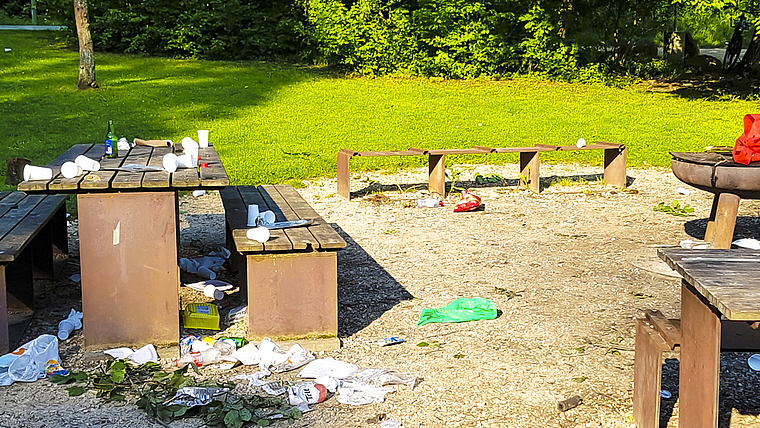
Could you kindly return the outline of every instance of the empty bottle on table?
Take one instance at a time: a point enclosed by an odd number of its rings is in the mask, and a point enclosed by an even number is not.
[[[109,119],[108,126],[108,130],[105,139],[105,156],[108,158],[114,158],[118,156],[118,147],[116,135],[115,136],[113,121]]]

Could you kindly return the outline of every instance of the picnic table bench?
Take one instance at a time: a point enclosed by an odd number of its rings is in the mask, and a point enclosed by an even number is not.
[[[34,275],[37,271],[53,276],[53,244],[64,253],[68,253],[65,205],[66,195],[29,195],[22,192],[2,191],[0,195],[0,355],[9,352],[12,345],[21,337],[11,337],[8,324],[15,324],[15,317],[8,313],[9,308],[24,308],[32,309],[34,305]]]
[[[291,185],[264,185],[260,186],[229,186],[219,191],[225,210],[228,249],[232,249],[231,265],[240,272],[240,282],[248,297],[248,339],[268,337],[281,340],[298,339],[317,339],[323,342],[322,349],[339,347],[337,336],[337,250],[345,248],[346,243]],[[258,205],[260,211],[273,210],[277,222],[297,220],[312,220],[309,226],[272,230],[270,238],[265,244],[247,238],[248,207],[251,203]]]
[[[584,150],[604,150],[604,179],[609,184],[620,187],[626,187],[626,166],[627,150],[625,145],[605,142],[596,142],[580,147],[573,145],[564,146],[560,145],[536,144],[531,147],[517,147],[495,148],[480,146],[463,149],[436,149],[428,150],[411,147],[407,150],[393,151],[356,151],[343,148],[337,154],[337,194],[345,199],[350,200],[350,158],[358,156],[368,157],[387,156],[428,156],[428,169],[429,177],[428,188],[429,192],[445,196],[445,155],[504,153],[519,153],[519,161],[520,175],[526,179],[520,181],[520,186],[526,186],[535,192],[540,192],[540,166],[539,153],[546,152]]]

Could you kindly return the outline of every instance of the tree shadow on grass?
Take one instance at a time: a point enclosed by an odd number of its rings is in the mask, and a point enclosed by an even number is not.
[[[338,333],[339,337],[348,337],[360,331],[382,316],[386,312],[402,301],[410,300],[414,297],[391,275],[370,256],[367,252],[336,224],[331,225],[347,243],[346,249],[338,252]],[[394,332],[389,332],[389,337]]]

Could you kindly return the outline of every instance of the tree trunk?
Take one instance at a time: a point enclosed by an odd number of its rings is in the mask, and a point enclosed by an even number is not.
[[[738,66],[744,69],[748,69],[754,73],[757,74],[760,69],[760,33],[755,33],[748,46],[746,52]]]
[[[79,76],[77,85],[79,89],[99,88],[95,76],[95,66],[91,35],[89,28],[88,7],[88,0],[74,0],[74,11],[79,43],[80,60],[79,61]]]

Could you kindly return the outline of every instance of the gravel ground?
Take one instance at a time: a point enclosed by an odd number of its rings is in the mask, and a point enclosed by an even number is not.
[[[454,165],[463,185],[483,197],[484,211],[452,213],[458,195],[450,195],[442,208],[415,209],[413,200],[424,196],[425,169],[355,174],[352,181],[357,198],[349,203],[335,196],[335,179],[314,180],[298,191],[345,239],[349,246],[338,254],[339,331],[342,349],[318,353],[364,367],[388,368],[422,378],[416,389],[400,387],[382,403],[363,406],[342,405],[333,396],[295,423],[295,427],[378,427],[382,419],[399,421],[408,427],[632,427],[632,397],[634,326],[643,309],[658,309],[673,319],[679,316],[680,280],[657,259],[656,248],[702,239],[712,196],[679,183],[666,168],[632,168],[628,172],[631,185],[625,190],[610,188],[597,180],[599,168],[570,165],[542,165],[543,184],[563,179],[563,184],[545,188],[539,195],[518,188],[516,179],[485,186],[474,184],[475,173],[514,177],[516,165]],[[43,381],[0,388],[0,426],[49,427],[159,426],[131,404],[103,404],[91,395],[69,398],[62,387]],[[760,427],[760,373],[748,369],[746,353],[724,353],[721,358],[721,427]],[[188,256],[204,254],[224,244],[223,211],[217,194],[213,192],[197,198],[185,196],[180,200],[182,254]],[[63,262],[63,279],[39,284],[38,309],[24,339],[55,331],[55,325],[71,307],[82,309],[78,284],[66,279],[78,269],[75,223],[71,231],[73,252]],[[495,320],[414,327],[422,309],[441,307],[459,297],[485,297],[496,303],[500,314]],[[662,428],[678,426],[677,352],[665,362],[663,385],[674,397],[662,402]],[[760,239],[757,202],[743,200],[735,236]],[[60,344],[63,366],[77,370],[88,366],[81,351],[81,333]],[[695,208],[693,217],[677,217],[651,209],[660,202],[671,203],[676,199]],[[203,367],[203,377],[226,379],[237,373],[251,373],[257,369],[242,366],[226,371]],[[581,406],[559,413],[556,402],[575,395],[583,397]],[[372,343],[387,336],[401,336],[406,343],[382,348]],[[202,295],[182,288],[181,301],[203,301]],[[227,309],[241,302],[240,293],[232,292],[224,299]],[[202,426],[200,419],[172,422],[171,427]],[[219,334],[241,334],[244,327],[237,323]],[[293,380],[295,372],[272,376],[273,380]],[[236,276],[226,272],[220,276],[236,284]],[[687,196],[677,189],[692,190]],[[436,346],[420,347],[422,341]]]

